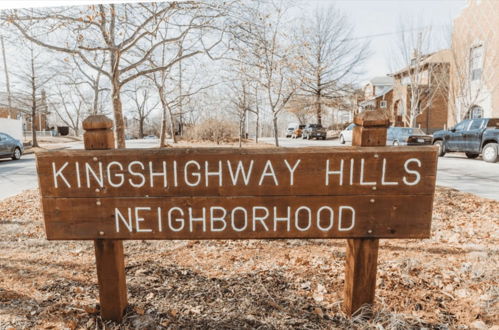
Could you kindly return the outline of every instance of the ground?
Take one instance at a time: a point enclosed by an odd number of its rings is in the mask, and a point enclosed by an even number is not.
[[[345,240],[265,240],[225,241],[125,241],[126,269],[129,298],[129,306],[122,324],[102,321],[99,316],[98,291],[92,242],[74,241],[46,241],[37,190],[28,191],[0,202],[0,329],[41,328],[173,328],[258,328],[262,329],[285,328],[408,328],[413,327],[440,328],[485,328],[499,325],[499,257],[499,202],[445,188],[436,188],[431,238],[423,240],[382,240],[380,245],[376,302],[371,319],[366,311],[349,320],[341,311],[345,252]]]

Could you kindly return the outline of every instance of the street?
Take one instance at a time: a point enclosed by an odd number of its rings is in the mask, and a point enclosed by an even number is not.
[[[484,162],[479,158],[474,160],[465,158],[464,154],[456,153],[454,154],[448,154],[444,157],[439,158],[437,177],[437,185],[449,187],[474,194],[482,197],[499,200],[499,163],[492,164]],[[36,174],[36,168],[33,154],[23,156],[21,160],[12,162],[9,158],[0,160],[0,199],[15,195],[27,189],[32,189],[38,187],[38,182]],[[337,139],[332,139],[324,141],[320,140],[309,140],[284,138],[280,138],[279,142],[282,147],[332,146],[342,146]],[[157,140],[127,140],[127,147],[132,148],[149,148],[157,146]],[[71,149],[76,149],[83,148],[82,143],[71,143],[67,145]],[[265,143],[273,144],[273,138],[261,138],[260,140]]]

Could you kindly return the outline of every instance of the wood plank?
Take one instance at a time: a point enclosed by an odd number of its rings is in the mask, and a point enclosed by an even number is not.
[[[41,192],[43,197],[108,197],[217,196],[301,196],[314,195],[331,196],[338,195],[399,194],[414,195],[434,193],[437,153],[437,148],[426,146],[425,147],[339,148],[265,149],[171,149],[167,150],[139,149],[76,151],[54,151],[37,153],[37,163]],[[421,179],[413,186],[418,174]],[[242,171],[236,175],[240,163]],[[242,172],[243,167],[247,177]]]
[[[432,207],[432,195],[408,196],[316,196],[294,197],[287,196],[269,197],[183,197],[159,198],[42,198],[47,239],[59,240],[70,239],[74,240],[103,238],[108,239],[251,239],[274,238],[350,238],[355,237],[382,238],[429,238]],[[317,223],[317,212],[322,208],[319,225]],[[333,214],[333,225],[330,221],[331,209]],[[225,220],[217,220],[221,216]],[[274,218],[282,218],[275,222]],[[289,216],[289,220],[282,220]]]

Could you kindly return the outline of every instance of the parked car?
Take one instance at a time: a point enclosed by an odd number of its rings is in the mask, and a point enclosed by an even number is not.
[[[292,136],[290,137],[293,138],[297,138],[302,137],[303,129],[307,126],[305,125],[299,125],[293,132]]]
[[[292,137],[293,132],[294,132],[299,125],[296,123],[290,123],[286,129],[285,133],[285,137],[288,138]]]
[[[339,141],[341,144],[345,144],[347,142],[352,142],[353,129],[356,125],[353,123],[349,125],[345,128],[345,129],[341,131],[339,137]]]
[[[0,158],[11,158],[14,160],[19,160],[24,152],[24,148],[22,143],[18,140],[5,133],[0,133]]]
[[[402,127],[389,127],[387,131],[387,140],[386,144],[395,146],[400,145],[405,145],[409,146],[412,145],[432,145],[432,136],[425,134],[422,130],[418,128]]]
[[[477,119],[470,119],[464,120],[448,130],[442,130],[438,131],[433,134],[433,144],[439,146],[439,156],[443,156],[446,152],[464,152],[468,158],[475,159],[481,154],[484,161],[489,162],[495,162],[498,160],[499,130],[499,118],[479,118]]]
[[[325,140],[327,134],[326,129],[321,126],[323,125],[317,124],[308,124],[303,130],[302,134],[302,138],[310,140],[312,138],[321,139]]]
[[[159,138],[154,135],[147,135],[149,136],[144,136],[143,140],[144,139],[152,139],[150,140],[154,139],[158,139]]]

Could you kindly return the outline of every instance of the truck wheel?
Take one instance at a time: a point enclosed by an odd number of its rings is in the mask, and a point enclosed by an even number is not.
[[[339,140],[340,144],[345,144],[345,140],[343,136],[344,135],[340,135],[340,136]]]
[[[467,157],[467,158],[472,159],[474,159],[478,157],[480,155],[476,153],[467,152],[465,153]]]
[[[441,157],[445,155],[445,151],[443,143],[443,141],[439,140],[438,140],[433,143],[434,145],[439,147],[438,154],[439,157]]]
[[[482,151],[482,159],[487,162],[493,163],[497,161],[498,159],[498,144],[496,143],[489,143],[484,146],[484,147]]]

